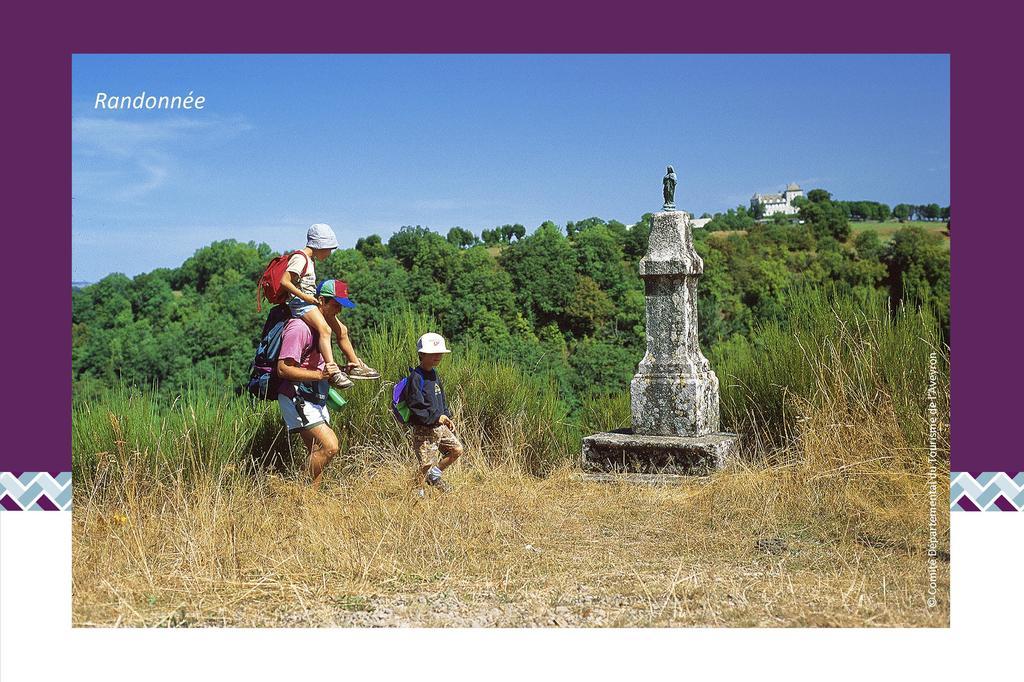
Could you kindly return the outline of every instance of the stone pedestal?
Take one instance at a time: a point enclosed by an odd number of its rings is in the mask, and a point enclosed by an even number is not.
[[[669,475],[698,475],[707,474],[724,467],[736,437],[733,433],[717,433],[691,437],[639,435],[627,430],[595,434],[583,439],[583,453],[584,471],[590,472],[654,474]]]
[[[662,211],[654,215],[647,255],[639,262],[639,272],[645,284],[646,308],[646,352],[631,383],[632,430],[591,435],[583,440],[583,461],[585,470],[641,473],[704,474],[723,467],[736,441],[735,434],[719,432],[719,381],[699,348],[696,296],[697,282],[703,271],[703,261],[693,248],[690,221],[683,211]]]
[[[696,294],[697,281],[703,272],[703,261],[693,248],[690,224],[686,213],[679,211],[663,212],[654,215],[647,255],[639,262],[639,273],[645,284],[647,350],[631,383],[631,413],[634,433],[645,435],[695,436],[717,431],[719,426],[719,381],[699,348]]]

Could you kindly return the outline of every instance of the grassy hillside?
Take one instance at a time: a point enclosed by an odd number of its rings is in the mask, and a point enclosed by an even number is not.
[[[186,626],[234,625],[653,626],[948,626],[948,513],[939,508],[939,604],[925,608],[928,525],[927,448],[924,396],[929,353],[939,357],[940,414],[948,415],[948,355],[927,312],[888,309],[883,296],[849,301],[806,292],[787,320],[758,327],[750,340],[718,348],[711,357],[722,384],[723,421],[742,434],[741,458],[720,474],[664,488],[581,482],[577,464],[581,435],[629,425],[628,393],[590,400],[573,420],[560,408],[550,377],[491,360],[469,344],[442,364],[467,456],[447,474],[456,492],[419,499],[411,495],[412,467],[406,436],[387,413],[389,384],[364,382],[348,393],[349,404],[333,415],[344,444],[319,493],[303,485],[300,449],[282,433],[275,405],[199,388],[170,401],[125,387],[74,406],[72,439],[74,478],[73,624],[77,625]],[[390,378],[413,360],[407,349],[425,321],[409,314],[396,317],[366,340]],[[948,474],[948,420],[940,424],[941,477]]]
[[[846,244],[852,247],[858,234],[865,232],[875,232],[883,244],[889,242],[898,231],[913,227],[920,228],[930,234],[934,234],[941,237],[946,248],[949,249],[950,235],[945,222],[909,221],[902,223],[894,221],[879,222],[875,221],[854,222],[850,222],[851,233]],[[725,238],[736,235],[747,235],[749,230],[742,229],[738,230],[715,230],[707,233],[709,237]]]
[[[875,231],[883,241],[888,241],[897,231],[911,227],[917,227],[932,233],[943,235],[948,246],[949,236],[945,221],[938,222],[928,221],[909,221],[902,223],[898,221],[874,222],[876,221],[855,222],[851,221],[850,225],[852,233],[851,240],[858,232],[869,231]]]

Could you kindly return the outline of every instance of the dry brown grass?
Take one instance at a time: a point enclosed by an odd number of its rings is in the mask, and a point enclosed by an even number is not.
[[[931,352],[937,354],[938,482],[948,478],[948,358],[931,315],[869,297],[836,299],[808,294],[793,298],[789,322],[764,324],[750,343],[723,345],[715,360],[722,383],[723,417],[744,434],[741,463],[713,476],[662,488],[580,481],[564,458],[579,447],[579,435],[628,424],[628,396],[592,401],[571,424],[550,381],[495,362],[471,347],[452,360],[446,374],[468,456],[449,473],[456,492],[418,500],[411,495],[412,458],[387,412],[387,386],[357,386],[340,418],[347,454],[330,466],[322,493],[310,491],[299,478],[250,473],[239,464],[279,449],[277,407],[211,392],[182,395],[169,404],[124,391],[73,410],[74,478],[73,622],[77,625],[178,626],[188,625],[947,626],[949,618],[948,507],[938,497],[938,604],[927,607],[929,518],[926,392]],[[407,314],[369,338],[367,352],[390,377],[405,367],[400,348],[410,347],[425,323]]]
[[[949,626],[948,513],[940,502],[939,604],[925,606],[927,521],[926,451],[906,443],[894,419],[883,410],[835,418],[836,410],[809,411],[799,442],[761,466],[740,466],[677,486],[653,487],[580,481],[572,467],[562,467],[543,479],[527,474],[517,461],[512,439],[483,451],[479,439],[468,437],[470,454],[449,473],[456,492],[417,500],[410,493],[411,469],[403,453],[358,449],[333,464],[323,492],[312,492],[297,479],[244,475],[232,470],[191,480],[173,473],[155,477],[141,467],[124,469],[115,481],[95,490],[75,489],[73,583],[74,625],[171,626],[194,625],[671,626]]]

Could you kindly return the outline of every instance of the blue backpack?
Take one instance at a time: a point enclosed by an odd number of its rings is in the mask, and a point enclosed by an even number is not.
[[[393,391],[392,402],[392,413],[398,423],[405,425],[409,424],[410,410],[405,400],[404,395],[409,378],[414,372],[413,368],[409,368],[408,375],[404,378],[397,382]],[[424,378],[418,373],[415,374],[419,379],[419,386],[422,391],[425,384]]]
[[[276,400],[280,381],[275,371],[276,364],[281,348],[284,327],[291,317],[290,311],[286,305],[277,305],[270,310],[261,334],[255,357],[250,367],[250,373],[246,388],[253,395],[259,399]]]

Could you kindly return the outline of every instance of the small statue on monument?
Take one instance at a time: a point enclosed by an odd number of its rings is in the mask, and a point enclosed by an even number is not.
[[[663,210],[669,211],[676,209],[674,202],[674,194],[677,182],[676,175],[672,166],[670,164],[667,168],[667,172],[663,179],[663,197],[664,199]]]

